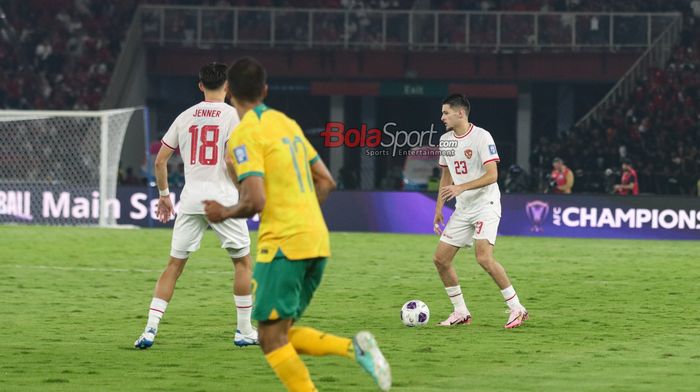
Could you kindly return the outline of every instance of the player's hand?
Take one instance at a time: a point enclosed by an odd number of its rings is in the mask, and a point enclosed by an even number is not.
[[[169,196],[161,196],[158,202],[156,215],[157,215],[159,221],[163,223],[167,223],[171,218],[173,214],[173,207],[172,202]]]
[[[207,218],[210,222],[217,223],[221,222],[227,218],[226,214],[225,216],[226,207],[215,201],[211,200],[203,200],[205,214]]]
[[[450,185],[448,186],[442,187],[440,190],[440,198],[444,200],[444,201],[448,201],[454,198],[463,192],[463,189],[458,185]]]
[[[444,226],[444,220],[443,216],[442,211],[436,211],[433,224],[433,227],[435,234],[440,235],[442,234],[442,226]]]

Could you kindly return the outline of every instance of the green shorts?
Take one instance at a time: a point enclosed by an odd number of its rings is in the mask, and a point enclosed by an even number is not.
[[[255,298],[252,319],[259,321],[268,321],[280,319],[299,319],[309,304],[314,293],[321,281],[327,258],[319,258],[299,260],[289,260],[279,251],[270,263],[256,262],[253,273],[253,291]]]

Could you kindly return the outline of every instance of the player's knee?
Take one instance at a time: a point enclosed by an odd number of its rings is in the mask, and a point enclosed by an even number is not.
[[[251,257],[247,254],[245,256],[241,257],[232,257],[232,261],[236,269],[242,268],[243,269],[252,269],[252,261]]]
[[[477,255],[476,259],[478,263],[483,269],[487,271],[491,271],[495,263],[495,260],[492,256],[488,255]]]
[[[275,334],[270,332],[266,333],[259,331],[259,342],[262,349],[264,353],[268,353],[273,351],[283,346],[288,342],[285,336]]]
[[[451,262],[448,258],[437,254],[435,254],[433,258],[434,265],[435,265],[438,270],[442,270],[443,269],[448,268]]]
[[[250,257],[250,249],[249,247],[239,248],[233,248],[227,247],[226,249],[230,257],[233,259],[234,263],[238,262],[237,261],[237,260],[247,258],[249,261]]]
[[[187,259],[180,259],[173,257],[171,257],[168,264],[168,268],[176,273],[179,278],[180,275],[183,271],[186,264]]]

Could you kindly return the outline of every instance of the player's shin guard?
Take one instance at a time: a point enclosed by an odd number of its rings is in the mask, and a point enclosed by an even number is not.
[[[352,359],[354,358],[354,352],[351,339],[336,336],[308,327],[295,327],[291,328],[288,335],[288,339],[298,353],[315,356],[334,355],[343,356]]]
[[[309,372],[305,365],[295,350],[291,343],[289,343],[265,355],[266,360],[281,381],[290,392],[318,392],[311,380]]]

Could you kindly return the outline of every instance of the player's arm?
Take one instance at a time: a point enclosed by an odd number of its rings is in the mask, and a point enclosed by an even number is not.
[[[571,191],[572,188],[574,183],[574,178],[573,174],[571,170],[568,170],[566,176],[566,183],[560,186],[557,186],[558,189],[562,191],[567,192]]]
[[[628,183],[621,186],[625,189],[630,190],[628,191],[633,191],[634,189],[635,184],[637,181],[636,175],[631,175],[628,180]]]
[[[319,204],[323,204],[327,198],[331,191],[335,190],[337,186],[336,183],[327,167],[320,157],[318,153],[312,145],[304,135],[300,127],[294,122],[299,136],[303,142],[305,154],[309,160],[308,162],[311,170],[312,179],[314,183],[315,190]]]
[[[239,183],[239,200],[237,204],[228,207],[224,207],[220,204],[214,201],[208,200],[204,201],[205,207],[205,213],[209,221],[216,223],[229,218],[249,218],[262,211],[265,205],[266,200],[265,196],[264,181],[262,176],[248,176]]]
[[[238,179],[236,173],[235,167],[233,162],[233,158],[228,154],[226,154],[225,159],[228,174],[237,189],[239,189],[239,184]]]
[[[615,185],[614,189],[617,190],[630,190],[630,191],[634,189],[634,184],[635,183],[631,182],[628,184],[619,184]]]
[[[249,218],[262,211],[265,205],[264,170],[264,151],[263,142],[255,136],[261,134],[257,128],[238,128],[231,136],[227,143],[228,149],[226,161],[229,175],[234,175],[239,193],[239,199],[237,204],[226,207],[215,201],[209,200],[202,201],[205,205],[205,213],[209,221],[215,223],[230,218]]]
[[[319,204],[323,204],[331,191],[335,190],[337,185],[324,162],[320,159],[316,159],[310,166],[315,189]]]
[[[168,185],[168,180],[167,163],[175,151],[162,143],[155,160],[155,173],[157,186],[160,194],[156,214],[158,218],[162,223],[166,223],[172,215],[173,207],[170,199]]]
[[[441,225],[444,225],[444,219],[442,211],[445,201],[442,197],[437,197],[436,208],[434,218],[434,224],[433,228],[435,233],[439,235],[442,233]],[[444,188],[453,184],[452,178],[448,168],[446,167],[442,167],[442,173],[439,185],[439,189],[441,190]]]
[[[159,190],[163,191],[168,189],[168,185],[167,176],[168,178],[167,164],[174,151],[166,146],[162,145],[156,157],[155,162],[155,170],[156,182]]]
[[[496,161],[491,161],[484,164],[484,166],[486,173],[480,177],[472,181],[459,185],[452,185],[442,188],[441,186],[440,196],[444,201],[448,201],[465,191],[484,187],[496,182],[498,178],[498,170]]]
[[[452,178],[448,168],[446,167],[441,168],[442,172],[441,177],[439,184],[439,189],[441,190],[444,188],[453,184]],[[438,198],[436,205],[436,213],[441,213],[445,202],[442,198]]]

